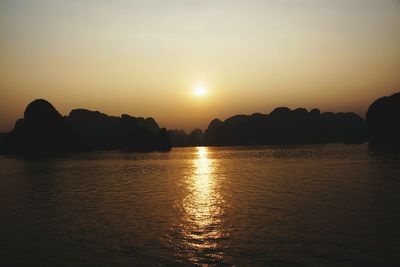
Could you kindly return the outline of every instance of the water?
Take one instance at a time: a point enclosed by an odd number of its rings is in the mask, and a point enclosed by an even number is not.
[[[296,147],[179,148],[167,153],[149,153],[96,152],[54,159],[28,159],[0,158],[0,266],[138,266],[181,265],[293,266],[400,266],[400,157],[382,152],[370,151],[366,145],[319,145]]]

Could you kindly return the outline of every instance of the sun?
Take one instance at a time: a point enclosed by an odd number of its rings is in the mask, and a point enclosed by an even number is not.
[[[197,86],[193,88],[193,94],[198,97],[202,97],[206,95],[207,91],[207,88],[201,85],[197,85]]]

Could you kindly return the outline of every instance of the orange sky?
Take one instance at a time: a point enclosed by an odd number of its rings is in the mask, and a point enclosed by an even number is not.
[[[217,0],[174,0],[58,1],[42,0],[38,1],[2,0],[0,7],[0,131],[7,131],[12,128],[16,119],[22,116],[25,106],[35,98],[46,98],[64,115],[72,109],[82,107],[114,115],[126,113],[136,116],[154,117],[160,125],[169,128],[206,128],[210,120],[217,117],[222,119],[235,114],[268,113],[276,106],[319,108],[323,111],[355,111],[362,115],[374,98],[400,91],[400,2],[395,0],[354,0],[332,1],[302,0],[295,1],[283,0]],[[198,84],[202,84],[209,89],[205,97],[195,97],[191,90]]]

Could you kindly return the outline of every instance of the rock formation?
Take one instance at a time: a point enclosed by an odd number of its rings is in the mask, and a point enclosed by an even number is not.
[[[160,129],[154,119],[150,118],[137,118],[126,115],[119,117],[109,116],[100,112],[83,109],[77,109],[70,112],[69,116],[63,118],[50,103],[45,100],[40,99],[34,101],[28,105],[25,111],[23,119],[18,120],[13,130],[5,136],[1,148],[2,153],[17,154],[47,154],[64,153],[93,150],[108,150],[115,149],[131,151],[140,151],[169,150],[171,146],[168,134],[165,129]]]
[[[76,151],[82,149],[83,145],[77,133],[70,127],[66,121],[50,103],[43,99],[39,99],[30,103],[27,107],[24,113],[24,118],[17,121],[13,130],[5,136],[2,148],[3,153],[19,154],[31,154],[66,153]]]
[[[306,109],[300,108],[292,110],[286,107],[278,107],[269,114],[236,115],[227,119],[223,122],[218,119],[214,119],[209,125],[205,133],[204,137],[206,145],[224,146],[269,145],[282,145],[305,144],[332,143],[338,142],[345,143],[363,143],[365,140],[365,129],[364,120],[359,116],[354,113],[321,113],[318,109],[314,109],[309,112]]]
[[[204,138],[203,131],[200,129],[195,129],[189,134],[188,134],[183,130],[170,130],[168,131],[171,141],[172,146],[174,147],[178,147],[199,146],[203,146],[204,144]]]
[[[374,146],[393,146],[400,147],[400,93],[397,93],[390,96],[386,96],[378,99],[372,103],[367,112],[366,117],[367,132],[369,143]]]

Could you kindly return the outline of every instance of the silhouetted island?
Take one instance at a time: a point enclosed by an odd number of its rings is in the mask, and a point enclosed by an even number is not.
[[[317,109],[310,110],[310,112],[303,108],[292,110],[286,107],[278,107],[269,114],[265,114],[255,113],[251,115],[237,115],[229,118],[224,121],[215,118],[209,125],[204,135],[205,144],[213,146],[237,146],[260,145],[284,145],[307,144],[332,143],[340,142],[348,144],[361,143],[365,142],[365,124],[363,119],[355,113],[334,113],[328,112],[322,113]]]
[[[153,118],[137,118],[125,114],[120,117],[110,116],[96,111],[92,111],[84,109],[75,109],[70,112],[67,120],[72,127],[79,135],[90,150],[109,150],[118,149],[136,151],[170,150],[171,146],[168,132],[163,127],[162,130]]]
[[[136,118],[125,114],[120,117],[109,116],[99,112],[82,109],[72,110],[67,118],[62,116],[47,100],[39,99],[30,103],[27,107],[24,113],[24,118],[17,121],[13,130],[4,136],[0,151],[5,154],[52,154],[76,152],[95,150],[106,150],[153,151],[157,150],[164,151],[170,150],[171,146],[168,132],[163,127],[161,130],[157,123],[151,118]]]
[[[188,134],[183,130],[170,130],[168,131],[171,141],[172,146],[175,147],[182,147],[199,146],[203,146],[204,144],[204,135],[202,130],[200,129],[195,129],[189,134]]]
[[[102,150],[153,151],[169,151],[171,147],[196,146],[204,145],[209,146],[287,145],[333,143],[357,144],[365,142],[367,136],[371,145],[389,145],[400,146],[400,93],[378,99],[370,106],[366,115],[366,122],[358,115],[354,113],[338,113],[326,112],[322,113],[317,109],[307,110],[303,108],[299,108],[292,110],[286,107],[275,108],[270,114],[255,113],[251,115],[239,115],[233,116],[223,121],[216,119],[212,120],[204,133],[199,129],[194,130],[188,135],[182,130],[168,130],[161,128],[153,118],[133,117],[125,114],[120,117],[106,115],[98,111],[92,111],[85,109],[73,109],[68,116],[62,116],[48,101],[41,99],[35,100],[28,105],[24,113],[24,118],[17,121],[13,130],[8,133],[0,133],[0,152],[4,154],[47,154]]]
[[[390,96],[386,96],[378,99],[372,103],[367,112],[366,117],[366,121],[368,136],[369,143],[373,146],[393,146],[400,147],[400,93],[397,93]]]

